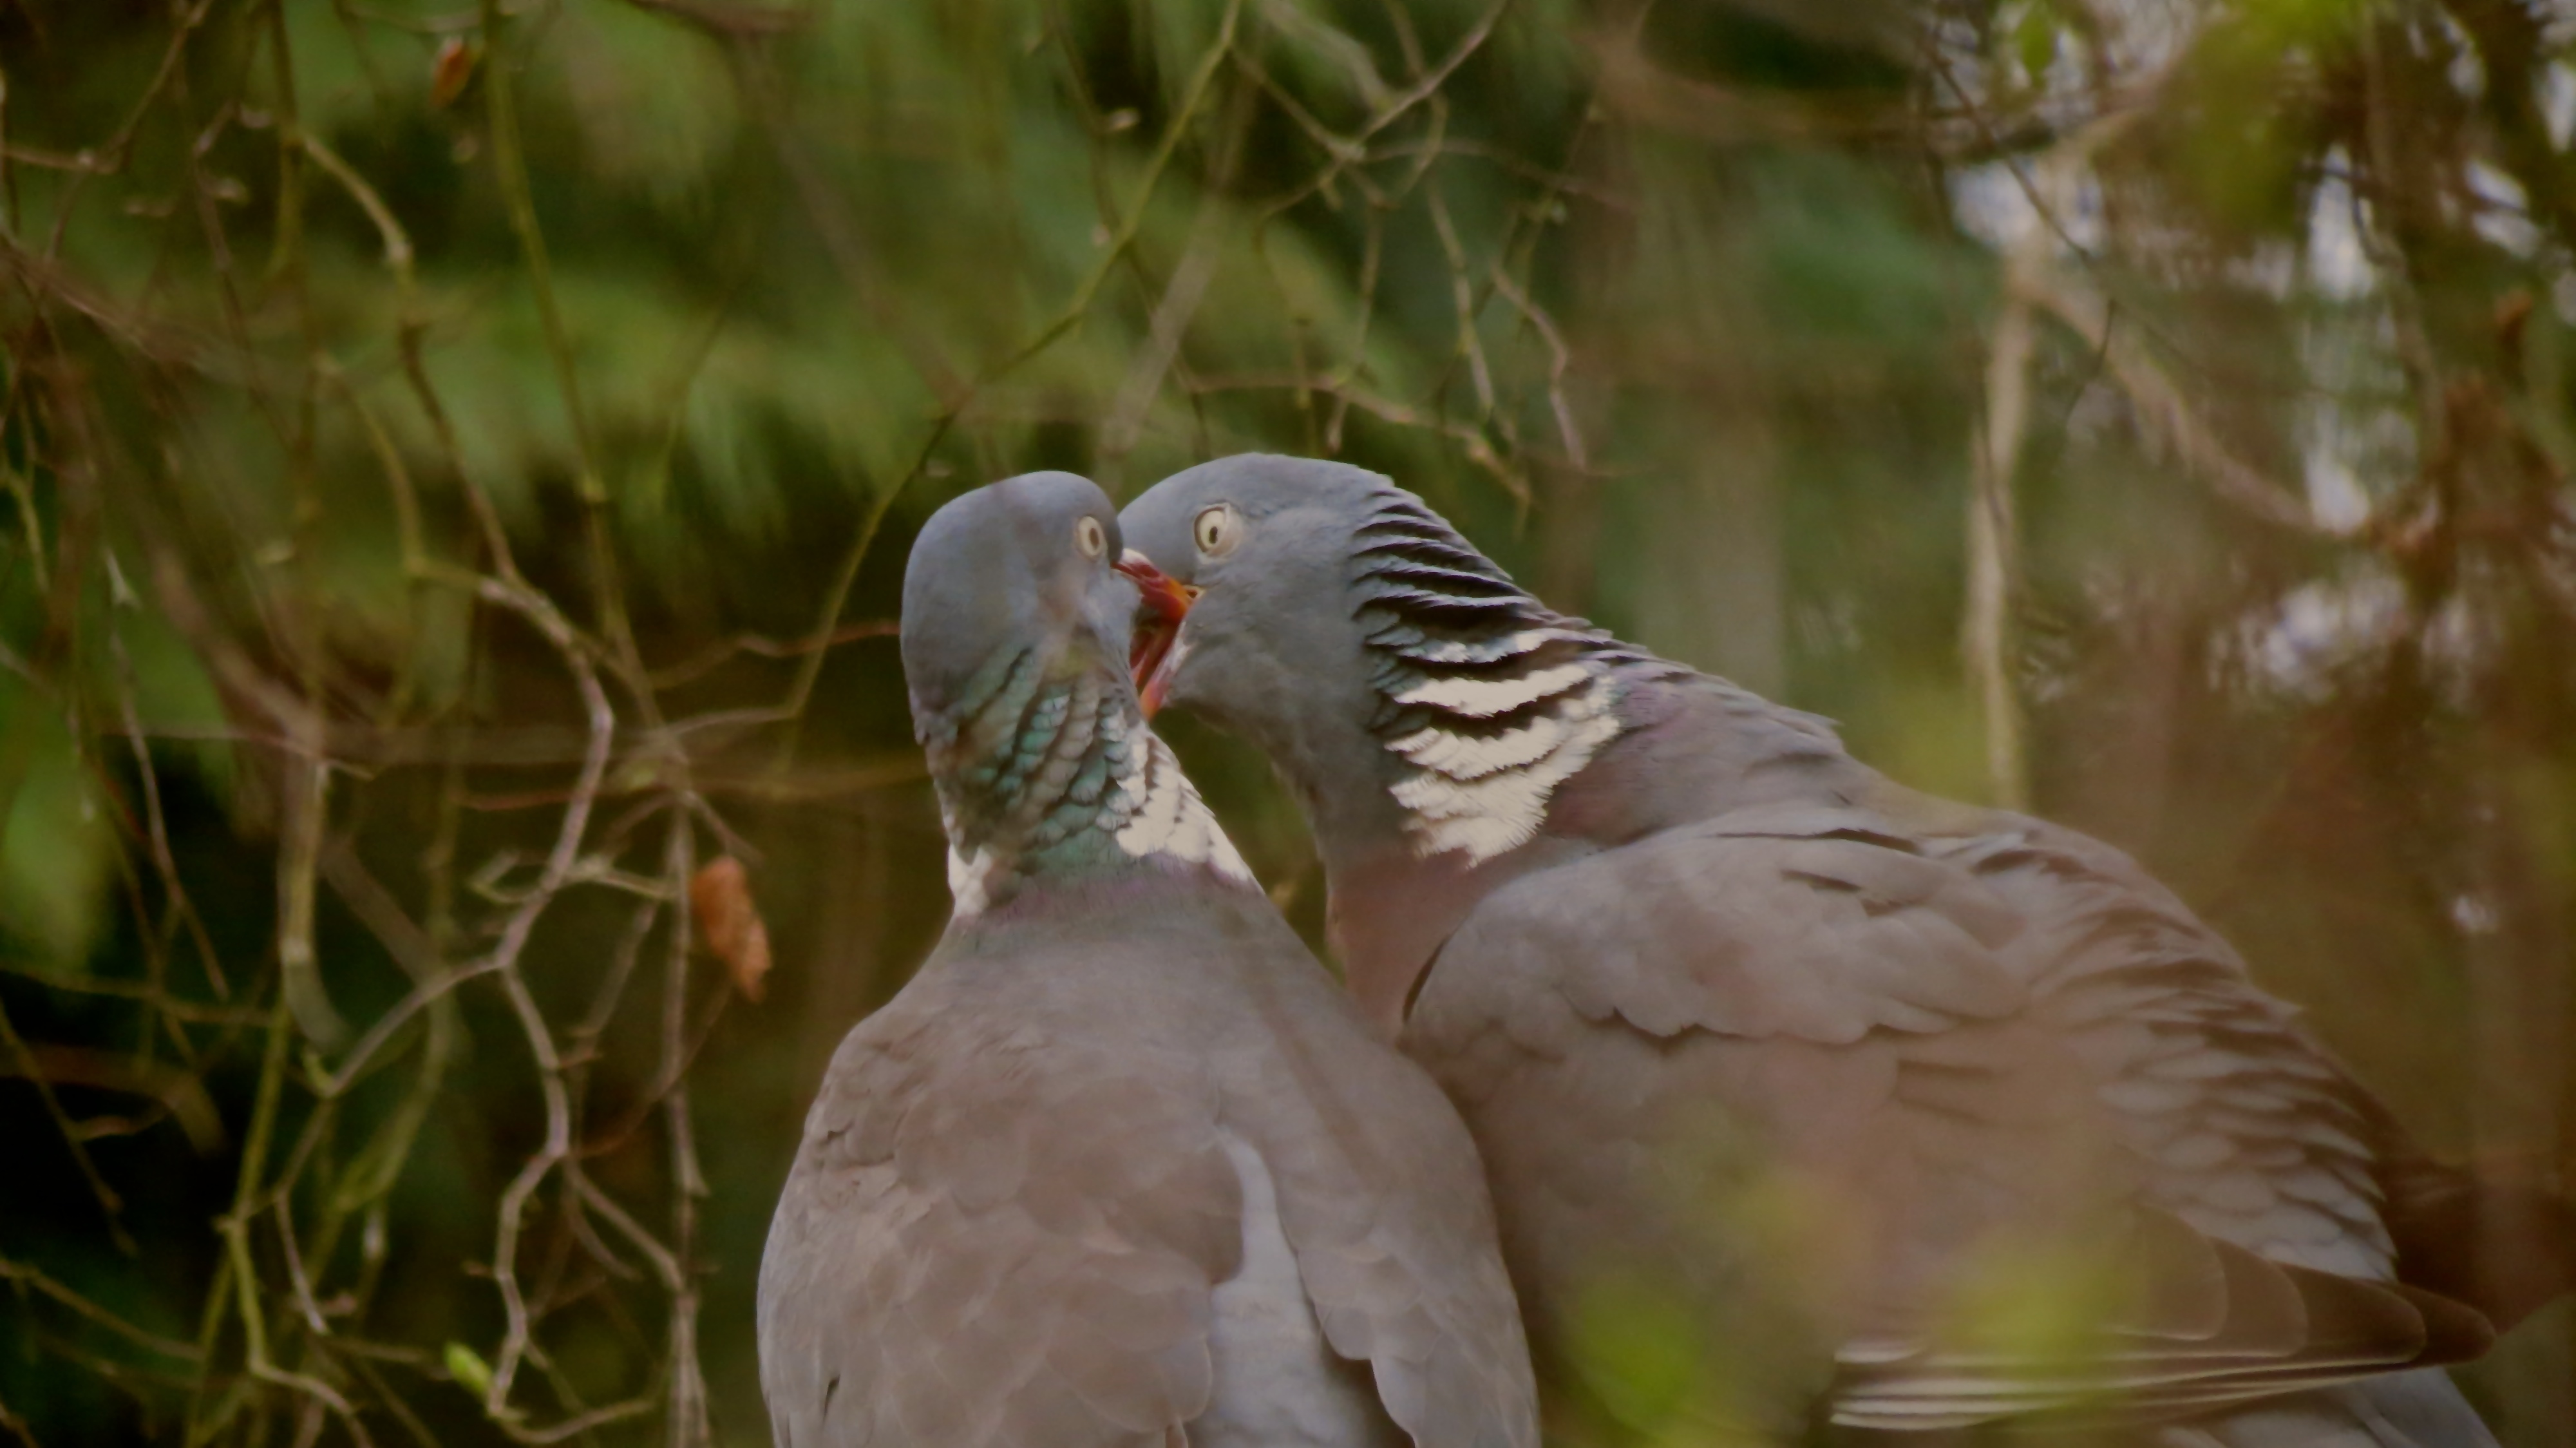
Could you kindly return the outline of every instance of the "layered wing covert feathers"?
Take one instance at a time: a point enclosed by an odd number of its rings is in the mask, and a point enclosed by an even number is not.
[[[1522,876],[1481,903],[1440,952],[1404,1040],[1459,1101],[1485,1151],[1534,1330],[1567,1332],[1588,1308],[1552,1291],[1562,1284],[1643,1274],[1703,1310],[1702,1328],[1759,1357],[1782,1403],[1825,1391],[1836,1422],[1882,1428],[1955,1426],[2026,1411],[2108,1405],[2129,1418],[2182,1415],[2482,1350],[2492,1331],[2474,1311],[2394,1283],[2359,1096],[2209,932],[2111,850],[2032,822],[1945,837],[1858,807],[1790,805],[1725,813]],[[1804,1330],[1805,1356],[1774,1340]]]

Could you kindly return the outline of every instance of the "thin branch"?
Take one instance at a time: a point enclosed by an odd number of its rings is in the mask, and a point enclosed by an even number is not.
[[[137,1346],[185,1362],[201,1362],[202,1356],[192,1345],[148,1331],[111,1312],[59,1282],[41,1268],[0,1256],[0,1280],[6,1280],[22,1291],[32,1291]]]
[[[2214,495],[2250,517],[2274,527],[2309,536],[2342,536],[2316,519],[2302,498],[2237,458],[2200,417],[2168,375],[2133,338],[2114,329],[2111,308],[2098,294],[2063,272],[2041,262],[2013,272],[2009,283],[2019,304],[2045,309],[2103,357],[2112,377],[2143,416],[2168,440],[2189,471],[2210,487]]]

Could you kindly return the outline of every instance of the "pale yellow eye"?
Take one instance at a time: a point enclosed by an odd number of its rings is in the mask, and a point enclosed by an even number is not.
[[[1230,504],[1217,504],[1201,510],[1193,521],[1194,540],[1200,553],[1209,558],[1223,557],[1237,546],[1243,533],[1243,524],[1239,514]]]
[[[1078,519],[1075,528],[1075,541],[1080,552],[1086,557],[1096,559],[1104,554],[1107,540],[1104,527],[1097,518],[1087,515]]]

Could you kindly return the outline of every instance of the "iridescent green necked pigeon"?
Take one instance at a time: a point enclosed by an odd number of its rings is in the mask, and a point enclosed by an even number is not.
[[[1700,1410],[1775,1431],[1811,1412],[1866,1429],[1949,1428],[2037,1411],[2157,1424],[2163,1444],[2491,1443],[2443,1374],[2411,1370],[2481,1352],[2493,1329],[2458,1296],[2511,1316],[2556,1286],[2472,1280],[2455,1245],[2476,1204],[2463,1185],[2408,1149],[2388,1118],[2184,905],[2113,848],[2038,820],[1923,797],[1853,761],[1827,723],[1626,645],[1538,603],[1417,499],[1376,475],[1333,462],[1245,455],[1190,468],[1142,493],[1121,516],[1130,542],[1184,587],[1134,652],[1145,703],[1193,708],[1265,749],[1307,808],[1329,885],[1329,932],[1365,1013],[1443,1083],[1484,1151],[1510,1263],[1550,1382],[1576,1377],[1617,1398],[1616,1343],[1651,1341],[1650,1360],[1703,1352]]]
[[[954,915],[930,959],[890,1003],[851,1031],[829,1067],[774,1219],[760,1275],[758,1326],[764,1392],[781,1448],[1390,1445],[1535,1448],[1535,1402],[1527,1351],[1473,1146],[1455,1111],[1423,1073],[1380,1040],[1280,918],[1141,713],[1125,665],[1140,583],[1122,575],[1119,521],[1105,494],[1079,476],[1041,472],[965,494],[930,519],[907,566],[900,638],[912,706],[947,828]],[[1145,588],[1172,585],[1130,560]]]

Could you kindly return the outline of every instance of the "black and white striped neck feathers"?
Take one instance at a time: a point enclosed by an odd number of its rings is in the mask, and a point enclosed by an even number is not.
[[[1432,512],[1405,494],[1392,494],[1377,506],[1351,539],[1355,608],[1378,702],[1368,728],[1398,766],[1391,789],[1417,857],[1462,850],[1471,865],[1515,849],[1540,832],[1553,793],[1623,730],[1615,707],[1624,675],[1641,665],[1660,673],[1681,671],[1616,641],[1583,621],[1548,610]]]

